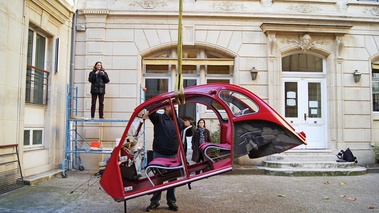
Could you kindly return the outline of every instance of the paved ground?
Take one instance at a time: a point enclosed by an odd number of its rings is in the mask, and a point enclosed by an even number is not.
[[[205,213],[225,212],[268,213],[298,212],[305,213],[325,213],[329,212],[338,213],[366,213],[379,212],[379,173],[370,173],[365,175],[357,176],[311,177],[289,177],[262,175],[220,175],[193,183],[190,191],[187,186],[177,187],[177,195],[179,212],[188,213],[200,212]],[[13,213],[22,212],[72,212],[89,213],[124,212],[124,202],[118,203],[99,189],[99,179],[93,176],[94,172],[86,171],[69,172],[67,178],[57,177],[33,186],[25,186],[19,189],[0,196],[0,212],[4,213],[9,212]],[[150,196],[144,196],[127,201],[127,212],[144,212],[146,207],[149,203]],[[153,212],[169,212],[165,200],[161,200],[161,207]]]

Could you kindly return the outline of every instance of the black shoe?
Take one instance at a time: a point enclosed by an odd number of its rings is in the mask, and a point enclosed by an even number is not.
[[[151,203],[146,209],[147,212],[151,212],[153,209],[157,209],[160,205],[159,203]]]
[[[99,119],[104,119],[104,117],[100,117]]]
[[[170,210],[174,211],[178,211],[178,206],[174,203],[170,203],[172,204],[168,204]]]

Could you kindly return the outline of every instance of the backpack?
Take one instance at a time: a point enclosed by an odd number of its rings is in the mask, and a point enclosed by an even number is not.
[[[358,163],[357,159],[356,158],[353,154],[349,148],[348,147],[345,151],[341,150],[337,155],[337,157],[341,160],[336,160],[339,162],[353,162]]]

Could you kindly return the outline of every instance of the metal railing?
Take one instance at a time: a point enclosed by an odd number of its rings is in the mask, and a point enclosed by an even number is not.
[[[33,66],[31,65],[27,65],[26,86],[25,102],[28,103],[32,104],[45,105],[47,104],[48,96],[48,83],[49,71],[44,70]]]
[[[4,194],[5,193],[19,188],[23,186],[24,186],[23,177],[19,158],[18,149],[18,144],[11,144],[7,145],[0,145],[0,194]]]

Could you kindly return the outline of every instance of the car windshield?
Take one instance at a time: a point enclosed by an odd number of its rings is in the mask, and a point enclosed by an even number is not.
[[[253,100],[246,96],[238,92],[236,92],[228,90],[222,90],[224,91],[220,91],[219,95],[220,99],[224,101],[227,104],[234,115],[239,116],[255,113],[257,113],[259,109],[258,106]]]

